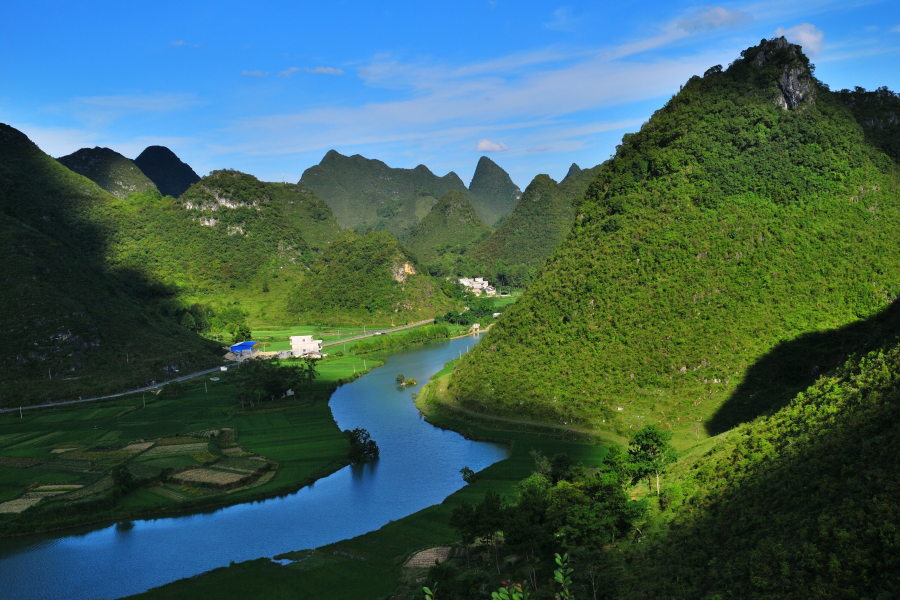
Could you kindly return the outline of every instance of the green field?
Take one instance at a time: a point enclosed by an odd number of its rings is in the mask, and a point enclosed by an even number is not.
[[[181,396],[167,397],[166,392],[144,394],[81,405],[38,409],[0,415],[0,535],[21,534],[91,522],[237,502],[294,490],[347,464],[348,442],[334,422],[327,401],[336,384],[381,363],[349,356],[324,358],[318,365],[319,376],[311,390],[295,396],[243,408],[236,400],[241,369],[213,374],[220,379],[213,382],[209,376],[188,381]],[[233,490],[173,481],[170,470],[201,466],[210,477],[226,477],[228,473],[247,474],[247,482]],[[119,465],[126,465],[134,480],[135,486],[124,494],[115,486],[111,475]],[[268,469],[261,475],[234,461],[249,455]],[[41,498],[37,504],[21,512],[2,512],[15,509],[34,497]],[[74,487],[63,490],[39,487],[64,484]]]
[[[425,509],[362,536],[321,547],[312,552],[294,552],[285,557],[304,559],[284,566],[265,558],[244,562],[195,577],[174,582],[134,597],[147,600],[188,598],[195,599],[230,597],[275,599],[319,598],[365,600],[385,597],[406,584],[401,580],[403,563],[415,552],[431,547],[456,543],[456,536],[448,525],[451,510],[462,502],[478,503],[488,490],[494,490],[508,497],[512,497],[514,485],[533,471],[534,463],[530,451],[537,450],[548,456],[566,452],[574,461],[590,465],[597,464],[605,453],[605,448],[575,438],[573,433],[496,422],[458,421],[446,416],[429,417],[437,425],[462,430],[467,436],[505,442],[511,445],[511,456],[481,471],[476,482],[451,495],[442,503]]]

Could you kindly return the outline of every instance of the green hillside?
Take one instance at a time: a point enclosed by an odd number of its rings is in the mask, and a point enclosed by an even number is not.
[[[805,599],[810,598],[891,598],[900,590],[900,567],[895,533],[900,527],[900,487],[896,481],[900,466],[900,452],[894,443],[900,422],[900,350],[895,341],[863,358],[856,358],[820,379],[777,414],[737,428],[708,448],[696,466],[680,477],[677,485],[686,498],[682,507],[680,497],[660,534],[625,548],[621,569],[609,569],[619,598],[710,598],[721,597]],[[879,337],[891,339],[900,332],[897,305]]]
[[[455,306],[454,301],[444,293],[433,279],[411,263],[406,251],[392,234],[385,232],[371,232],[363,235],[350,230],[330,244],[310,266],[310,270],[292,292],[288,309],[300,315],[301,322],[383,323],[392,320],[397,324],[431,318]]]
[[[183,162],[169,149],[163,146],[148,146],[134,161],[148,178],[153,181],[162,194],[174,197],[179,196],[200,179],[190,166]]]
[[[59,158],[59,162],[71,170],[84,176],[91,180],[108,192],[120,198],[124,198],[136,192],[143,192],[157,189],[155,184],[147,178],[138,166],[131,160],[108,148],[96,147],[92,149],[84,147],[72,154]]]
[[[170,377],[176,369],[191,370],[217,363],[221,354],[220,344],[211,343],[183,328],[167,316],[166,305],[172,295],[167,287],[140,270],[108,262],[116,221],[110,216],[127,202],[110,195],[88,179],[73,172],[38,149],[23,133],[0,123],[0,240],[10,259],[0,265],[4,285],[0,289],[0,325],[6,338],[0,358],[0,404],[9,406],[114,392]]]
[[[437,200],[452,190],[467,193],[466,187],[457,175],[451,172],[442,177],[435,176],[424,164],[412,169],[392,168],[379,160],[367,159],[359,155],[346,157],[331,149],[319,163],[303,172],[300,184],[315,193],[326,202],[335,214],[342,228],[387,230],[399,237],[405,237],[416,223],[426,215]]]
[[[471,248],[476,242],[490,233],[490,228],[478,215],[472,205],[461,192],[452,191],[447,193],[413,229],[406,241],[406,245],[419,261],[433,272],[438,271],[454,272],[454,266]]]
[[[478,213],[486,223],[493,225],[499,220],[512,212],[522,194],[520,189],[512,181],[507,172],[486,156],[482,156],[479,160],[472,180],[469,187],[472,203]]]
[[[467,407],[628,433],[644,423],[657,422],[688,438],[696,425],[715,434],[780,407],[850,352],[867,345],[866,333],[839,329],[876,313],[900,293],[900,195],[897,164],[866,141],[866,133],[839,94],[831,93],[814,79],[799,48],[779,39],[749,49],[726,70],[717,66],[694,78],[636,133],[625,135],[614,159],[603,165],[578,209],[573,230],[549,260],[541,276],[478,346],[463,360],[450,389]],[[796,342],[790,354],[783,352],[787,342]]]
[[[571,228],[575,213],[572,198],[565,194],[548,175],[538,175],[527,187],[516,207],[492,235],[479,244],[472,252],[473,259],[484,266],[487,275],[509,284],[523,285],[533,278],[548,257],[556,248]]]

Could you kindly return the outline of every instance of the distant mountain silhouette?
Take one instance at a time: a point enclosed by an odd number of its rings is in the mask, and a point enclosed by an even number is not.
[[[201,179],[192,168],[181,160],[169,148],[162,146],[149,146],[133,161],[156,186],[162,194],[177,197],[184,193],[193,184]]]

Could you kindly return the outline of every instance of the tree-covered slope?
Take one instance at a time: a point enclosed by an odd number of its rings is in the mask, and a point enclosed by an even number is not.
[[[719,438],[677,485],[687,501],[673,503],[674,515],[661,533],[625,548],[621,568],[607,572],[616,583],[613,597],[625,599],[660,598],[894,598],[900,593],[900,557],[897,532],[900,528],[900,450],[896,443],[900,419],[900,350],[896,343],[898,306],[893,307],[893,318],[877,337],[894,341],[823,376],[776,414],[742,426]]]
[[[884,87],[868,92],[860,87],[856,87],[853,91],[844,89],[839,92],[841,98],[857,119],[862,126],[866,134],[867,140],[877,146],[896,161],[900,162],[900,95]]]
[[[472,204],[483,220],[490,225],[494,225],[498,220],[512,212],[522,194],[520,189],[512,181],[507,172],[486,156],[482,156],[479,160],[472,180],[469,187]]]
[[[814,80],[801,50],[779,38],[749,49],[725,71],[718,66],[691,80],[639,132],[626,135],[614,158],[603,165],[578,208],[572,231],[547,263],[541,276],[457,368],[450,391],[469,407],[628,432],[643,423],[658,422],[692,436],[694,424],[718,432],[782,405],[865,339],[852,332],[829,336],[820,334],[872,315],[900,293],[900,194],[897,163],[867,142],[864,131],[843,101]],[[785,341],[798,341],[790,356],[778,353]]]
[[[73,172],[38,149],[23,133],[0,123],[0,245],[8,256],[0,266],[0,326],[5,340],[0,356],[0,405],[25,404],[112,392],[167,378],[175,369],[190,370],[216,363],[221,353],[219,345],[200,338],[165,316],[170,290],[139,270],[109,263],[111,235],[117,225],[111,215],[125,202],[105,192],[90,180]]]
[[[72,154],[59,158],[59,162],[71,170],[84,176],[91,180],[108,192],[120,198],[124,198],[133,193],[153,190],[157,189],[155,184],[147,178],[138,166],[131,160],[108,148],[83,148]]]
[[[200,178],[189,165],[183,162],[169,149],[163,146],[148,146],[134,161],[143,172],[157,187],[163,195],[178,197]]]
[[[359,155],[346,157],[331,149],[319,163],[303,172],[300,184],[312,191],[328,203],[343,228],[388,230],[398,236],[404,237],[419,220],[423,218],[440,197],[453,190],[467,193],[467,188],[453,171],[442,177],[435,176],[424,164],[412,169],[391,168],[380,160],[367,159]]]
[[[430,318],[453,307],[454,303],[429,275],[420,273],[396,238],[388,232],[370,232],[363,235],[350,230],[330,244],[321,255],[310,265],[310,269],[292,292],[289,308],[300,316],[301,322],[348,322],[357,323],[376,322],[381,323],[393,319],[396,324]]]
[[[497,273],[511,283],[523,284],[532,278],[570,230],[575,213],[572,198],[563,193],[555,181],[546,175],[538,175],[528,186],[513,211],[502,223],[493,234],[478,245],[472,252],[474,259],[484,265],[489,273]]]
[[[461,192],[451,191],[444,195],[425,217],[413,229],[406,240],[406,245],[422,264],[445,263],[453,263],[460,254],[464,254],[479,240],[490,232],[490,228],[479,216],[472,205]]]

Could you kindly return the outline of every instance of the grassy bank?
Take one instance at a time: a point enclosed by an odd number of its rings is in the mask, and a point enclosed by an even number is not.
[[[531,473],[534,467],[531,451],[536,450],[548,456],[566,452],[576,463],[596,464],[606,452],[603,446],[590,442],[587,437],[576,432],[542,428],[537,425],[510,423],[456,415],[450,412],[432,410],[428,418],[436,426],[461,431],[469,438],[489,440],[509,444],[511,456],[479,472],[477,480],[451,495],[443,502],[391,523],[374,532],[309,551],[298,551],[285,556],[297,561],[284,566],[265,558],[240,563],[154,589],[135,597],[144,599],[183,598],[199,599],[229,596],[248,598],[319,598],[363,600],[381,598],[395,591],[404,575],[403,565],[411,555],[422,549],[455,543],[458,539],[448,524],[451,510],[462,502],[479,502],[487,491],[496,491],[510,498],[516,483]],[[429,396],[430,383],[419,397]]]
[[[339,383],[349,381],[381,363],[348,356],[326,358],[318,364],[319,377],[311,388],[300,395],[244,407],[236,401],[241,375],[237,368],[210,376],[184,383],[180,394],[163,391],[80,405],[34,410],[0,415],[0,535],[18,535],[107,520],[191,510],[202,507],[235,503],[291,492],[346,465],[349,443],[335,423],[326,400]]]

